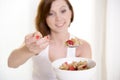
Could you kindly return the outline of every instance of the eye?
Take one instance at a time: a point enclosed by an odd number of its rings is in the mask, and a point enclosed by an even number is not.
[[[61,13],[65,13],[66,11],[66,9],[62,10],[61,9]]]
[[[48,13],[48,16],[55,16],[57,14],[55,12],[51,11]]]
[[[51,12],[47,15],[50,16],[55,15]]]

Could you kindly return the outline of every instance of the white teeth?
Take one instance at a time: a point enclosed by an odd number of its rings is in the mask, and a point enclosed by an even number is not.
[[[56,25],[58,26],[62,26],[64,24],[58,24],[60,25]]]
[[[60,27],[64,25],[63,23],[59,24],[56,24],[56,26]]]

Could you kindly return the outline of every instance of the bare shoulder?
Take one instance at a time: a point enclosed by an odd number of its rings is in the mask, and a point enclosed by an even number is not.
[[[91,46],[87,41],[82,39],[78,39],[80,43],[80,45],[76,50],[77,53],[76,54],[77,56],[82,57],[91,58],[92,56]]]

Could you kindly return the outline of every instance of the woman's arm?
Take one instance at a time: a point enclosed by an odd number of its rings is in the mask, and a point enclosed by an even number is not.
[[[29,34],[25,37],[25,42],[24,40],[25,44],[23,46],[17,49],[13,50],[11,54],[8,59],[8,66],[14,68],[16,68],[25,63],[28,59],[37,54],[38,54],[44,49],[48,46],[49,42],[48,37],[47,39],[47,35],[46,37],[42,37],[41,34],[42,33],[36,32],[35,33]]]
[[[21,47],[22,48],[16,49],[11,53],[11,54],[8,59],[8,66],[14,68],[16,68],[23,64],[30,58],[35,55],[29,51],[25,45]]]

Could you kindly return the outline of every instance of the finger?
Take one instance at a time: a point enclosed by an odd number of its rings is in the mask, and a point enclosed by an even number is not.
[[[45,42],[44,44],[39,45],[39,48],[42,49],[46,48],[49,44],[49,42]]]
[[[29,44],[33,43],[37,41],[34,37],[34,36],[36,33],[37,32],[33,33],[29,34],[25,37],[25,43],[28,44]],[[37,34],[38,34],[39,33],[37,33]]]
[[[28,45],[36,44],[36,40],[34,38],[30,38],[30,39],[25,40],[25,44]]]
[[[36,42],[37,45],[40,45],[46,43],[44,42],[49,42],[49,39],[47,37],[43,37],[45,38],[42,38],[37,41]]]
[[[34,36],[34,38],[38,40],[38,39],[42,38],[42,34],[39,32],[35,32],[33,36]]]
[[[35,50],[39,50],[39,46],[37,45],[36,45],[35,41],[34,43],[28,44],[26,45],[30,51],[34,52]]]
[[[33,43],[30,45],[28,47],[31,52],[38,53],[47,47],[49,43],[47,41],[46,43],[39,45],[35,45],[37,44]]]

